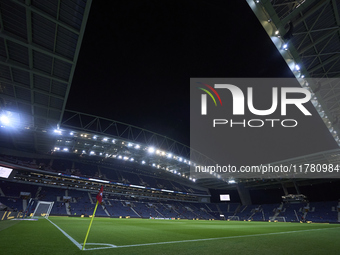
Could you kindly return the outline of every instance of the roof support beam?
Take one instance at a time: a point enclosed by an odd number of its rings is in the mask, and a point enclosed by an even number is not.
[[[65,98],[62,109],[62,113],[59,120],[59,126],[62,121],[63,116],[67,101],[70,90],[71,85],[77,62],[80,50],[81,45],[85,31],[85,29],[88,18],[89,15],[92,2],[92,0],[88,0],[86,3],[85,9],[84,12],[83,19],[80,30],[77,44],[76,49],[73,60],[74,62],[74,64],[72,66],[68,83],[69,83],[69,87],[68,85],[67,88]]]
[[[36,92],[49,96],[63,100],[64,100],[64,97],[59,95],[58,95],[48,92],[35,88],[30,89],[34,92]],[[10,81],[0,77],[0,83],[6,83],[12,85],[14,87],[18,87],[26,89],[28,89],[28,87],[19,83],[12,81]],[[14,91],[15,93],[15,90]]]
[[[334,34],[339,31],[339,28],[332,30],[328,32],[322,36],[320,37],[312,43],[308,45],[299,51],[299,54],[303,54],[306,51],[315,46],[330,36]]]
[[[294,26],[296,26],[312,15],[318,10],[326,4],[330,3],[329,2],[329,0],[323,0],[319,2],[312,8],[301,17],[295,21],[293,23]]]
[[[323,67],[333,61],[338,60],[336,59],[340,58],[340,53],[339,53],[337,54],[336,54],[329,58],[325,61],[324,61],[318,65],[310,69],[308,69],[308,72],[312,73],[313,72]]]
[[[15,102],[20,103],[30,105],[30,102],[28,101],[17,98],[13,98],[13,97],[2,94],[1,97],[2,98],[6,99],[8,101],[17,101]],[[36,106],[47,110],[51,109],[59,112],[61,111],[60,109],[52,107],[47,107],[43,105],[35,103],[31,106],[33,107]],[[40,116],[43,117],[45,116]],[[54,121],[56,121],[55,119]]]
[[[30,69],[25,65],[18,63],[17,63],[13,61],[9,62],[5,62],[0,60],[0,64],[2,64],[8,66],[12,68],[17,68],[17,69],[29,72],[31,72],[34,74],[40,75],[40,76],[57,81],[63,83],[68,83],[68,81],[61,78],[59,78],[55,76],[51,76],[41,71],[37,70],[32,70]]]
[[[28,9],[26,9],[26,20],[27,34],[28,44],[31,44],[32,42],[32,24],[31,11]],[[29,85],[30,84],[31,104],[31,113],[34,117],[34,91],[33,93],[34,83],[33,75],[30,71],[29,75],[30,79]],[[32,69],[33,69],[33,53],[32,49],[28,49],[28,54],[29,68]],[[31,0],[26,0],[25,3],[26,5],[30,5],[31,4]],[[34,118],[32,118],[33,121],[32,126],[36,126],[34,124]]]
[[[313,3],[316,1],[314,0],[306,0],[305,2],[298,7],[296,8],[289,14],[283,19],[281,20],[283,27],[287,23],[292,19],[298,15],[299,13],[303,11]]]
[[[81,33],[76,29],[70,26],[65,23],[55,19],[54,17],[38,9],[33,6],[29,5],[27,5],[17,0],[12,0],[12,1],[21,6],[25,8],[30,10],[32,12],[36,13],[49,20],[55,23],[56,23],[61,26],[78,35]]]
[[[51,57],[58,59],[70,64],[73,64],[73,60],[67,58],[56,54],[40,46],[36,45],[34,45],[31,40],[31,42],[27,43],[19,39],[14,38],[14,36],[12,36],[8,35],[8,32],[0,32],[0,38],[11,41],[20,45],[23,46],[27,47],[29,50],[33,50],[44,54]]]

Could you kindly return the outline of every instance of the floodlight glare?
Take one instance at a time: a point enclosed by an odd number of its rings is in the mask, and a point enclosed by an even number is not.
[[[295,65],[295,68],[298,72],[300,70],[300,66],[299,65]]]
[[[62,133],[62,131],[58,129],[55,129],[54,132],[55,133],[59,135],[63,134]]]
[[[1,115],[0,120],[3,125],[8,125],[10,122],[9,118],[7,118],[9,117],[5,115]]]
[[[155,148],[151,147],[149,147],[148,150],[149,153],[154,153],[155,152]]]

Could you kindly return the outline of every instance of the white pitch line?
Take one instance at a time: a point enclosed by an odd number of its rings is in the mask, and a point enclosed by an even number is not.
[[[84,249],[87,250],[110,249],[113,248],[126,248],[130,247],[149,246],[155,245],[170,244],[182,243],[191,242],[207,241],[216,240],[227,239],[240,238],[253,237],[264,236],[273,235],[286,234],[303,232],[314,231],[330,229],[336,229],[340,228],[340,227],[336,227],[332,228],[323,228],[315,229],[299,230],[293,231],[279,232],[260,234],[245,235],[237,236],[220,237],[214,238],[197,239],[172,241],[164,242],[151,243],[139,244],[126,245],[118,246],[112,244],[96,243],[87,243],[87,245],[104,245],[109,247],[86,248]],[[52,224],[58,229],[81,250],[82,250],[82,245],[79,243],[53,222],[47,218],[48,221]]]
[[[286,234],[302,232],[313,231],[321,230],[330,229],[340,228],[340,227],[336,227],[332,228],[327,228],[315,229],[299,230],[293,231],[279,232],[260,234],[245,235],[237,236],[232,236],[224,237],[210,238],[200,239],[184,240],[174,241],[162,242],[152,243],[138,244],[126,245],[111,247],[106,247],[90,248],[85,250],[88,250],[102,249],[117,248],[138,247],[141,246],[150,246],[154,245],[171,244],[181,243],[192,242],[207,241],[216,240],[227,239],[240,238],[255,237],[262,236],[275,235],[282,234]]]
[[[58,226],[57,225],[47,218],[46,219],[58,229],[73,243],[81,250],[82,250],[82,246],[74,239],[63,230]]]

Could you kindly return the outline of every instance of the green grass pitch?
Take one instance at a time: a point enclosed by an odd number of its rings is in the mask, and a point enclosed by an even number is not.
[[[136,254],[140,255],[147,254],[173,254],[177,255],[186,254],[202,255],[213,254],[271,254],[309,254],[340,254],[340,225],[319,224],[283,223],[257,222],[172,220],[126,219],[95,218],[87,241],[86,250],[82,251],[79,248],[83,242],[90,222],[90,218],[49,217],[49,221],[43,218],[36,221],[0,221],[0,254],[30,254],[35,255],[42,254],[47,255],[60,254],[64,255],[71,254]]]

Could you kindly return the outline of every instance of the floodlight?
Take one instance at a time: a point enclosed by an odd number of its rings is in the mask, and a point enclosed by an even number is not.
[[[142,163],[143,164],[147,163],[143,160]]]
[[[0,120],[3,125],[8,125],[10,122],[9,118],[7,118],[9,117],[5,115],[1,115]]]
[[[284,50],[287,50],[288,48],[288,44],[284,44],[283,47]]]
[[[295,65],[295,68],[298,72],[300,70],[300,66],[299,65]]]
[[[167,155],[168,158],[171,158],[172,156],[171,152],[170,154],[169,152]]]
[[[153,147],[149,147],[148,150],[149,153],[154,153],[155,152],[155,148]]]
[[[62,131],[58,129],[55,129],[54,132],[55,133],[59,135],[63,134],[62,133]]]
[[[231,179],[227,182],[230,184],[235,184],[237,182],[235,180]]]

